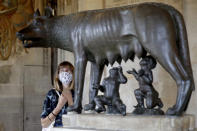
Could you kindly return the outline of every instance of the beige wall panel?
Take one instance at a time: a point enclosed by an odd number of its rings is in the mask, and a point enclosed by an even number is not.
[[[104,5],[103,1],[105,0],[78,0],[79,5],[78,3],[79,11],[89,10],[98,9],[102,9],[103,7],[103,3]]]
[[[121,6],[126,5],[138,3],[147,2],[160,2],[165,3],[171,5],[172,5],[180,11],[182,11],[183,7],[183,0],[105,0],[105,4],[104,4],[106,8],[113,7]]]
[[[131,0],[105,0],[105,3],[104,4],[106,8],[116,7],[121,6],[128,5],[130,1]]]
[[[76,0],[58,0],[57,3],[57,7],[58,5],[57,10],[57,14],[60,15],[64,15],[74,13],[78,11],[78,1]]]
[[[196,16],[197,10],[197,0],[185,0],[184,5],[184,15],[186,22],[187,29],[189,42],[190,52],[191,59],[193,71],[193,73],[195,81],[195,86],[197,90],[197,36],[197,28],[196,24],[197,22],[197,14]],[[187,113],[191,114],[195,114],[196,117],[197,115],[197,91],[196,89],[191,98],[191,99]],[[197,120],[196,122],[196,127],[197,125]]]

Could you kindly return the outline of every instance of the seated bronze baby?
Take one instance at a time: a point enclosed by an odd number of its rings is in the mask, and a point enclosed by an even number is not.
[[[127,78],[124,75],[121,67],[115,67],[109,70],[109,77],[105,78],[102,83],[102,85],[95,85],[94,88],[95,89],[99,90],[105,94],[103,95],[99,95],[94,98],[94,102],[96,103],[96,107],[95,111],[96,111],[99,113],[105,111],[106,111],[105,105],[107,105],[107,113],[110,114],[119,114],[126,115],[126,106],[122,101],[120,98],[119,92],[119,88],[120,84],[124,84],[127,82]]]
[[[153,80],[153,76],[152,71],[156,66],[156,60],[151,56],[145,56],[140,62],[141,69],[137,72],[134,68],[132,71],[126,71],[130,74],[134,75],[139,84],[139,88],[134,91],[135,96],[138,104],[135,106],[134,107],[136,108],[133,113],[136,114],[152,114],[150,115],[157,114],[165,114],[159,109],[163,107],[163,104],[160,98],[159,99],[159,94],[154,88],[152,84]],[[146,100],[146,107],[145,109],[144,100]],[[158,109],[153,109],[156,107],[158,107]]]

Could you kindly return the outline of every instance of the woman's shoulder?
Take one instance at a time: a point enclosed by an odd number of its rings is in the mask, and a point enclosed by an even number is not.
[[[50,89],[47,94],[47,96],[51,96],[56,94],[56,93],[55,89]]]

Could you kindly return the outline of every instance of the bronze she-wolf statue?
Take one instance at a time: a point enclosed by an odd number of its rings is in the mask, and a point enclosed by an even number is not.
[[[125,62],[129,59],[133,60],[135,55],[136,55],[140,58],[144,57],[148,53],[158,61],[162,66],[172,77],[176,82],[178,88],[177,99],[175,105],[167,110],[167,114],[172,115],[181,115],[186,109],[190,99],[192,91],[195,89],[190,59],[187,36],[186,29],[183,17],[176,9],[168,5],[157,3],[143,3],[128,6],[97,10],[85,11],[73,14],[62,16],[52,16],[52,12],[50,9],[46,9],[45,16],[39,16],[39,12],[35,13],[34,19],[30,25],[17,33],[18,38],[23,41],[25,47],[29,48],[32,47],[53,47],[62,49],[73,52],[75,57],[75,100],[73,106],[69,107],[68,111],[76,111],[80,113],[82,109],[82,98],[84,81],[87,61],[91,61],[91,79],[89,103],[85,108],[87,110],[94,109],[95,104],[93,101],[94,97],[98,92],[92,88],[95,85],[100,84],[103,69],[105,65],[112,64],[116,61],[121,63],[122,58]]]

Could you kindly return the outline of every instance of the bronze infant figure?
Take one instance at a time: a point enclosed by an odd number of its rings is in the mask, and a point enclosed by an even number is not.
[[[167,110],[167,115],[181,115],[187,108],[192,92],[195,89],[190,59],[186,29],[183,17],[180,12],[171,6],[159,3],[142,3],[127,6],[96,10],[91,10],[63,16],[52,16],[52,10],[47,9],[45,16],[40,16],[39,12],[35,13],[34,18],[31,24],[17,33],[18,38],[23,41],[25,47],[29,48],[36,47],[53,47],[62,49],[73,52],[75,57],[75,98],[74,105],[69,107],[67,111],[75,111],[80,113],[82,109],[82,98],[85,74],[87,62],[91,61],[91,69],[89,99],[89,104],[84,107],[87,111],[95,108],[94,98],[97,94],[97,91],[93,89],[95,84],[99,84],[100,82],[104,66],[109,64],[113,65],[116,60],[120,64],[123,58],[124,61],[130,60],[134,60],[135,54],[139,58],[144,57],[148,53],[157,60],[160,65],[169,73],[176,82],[178,88],[177,99],[175,105]]]
[[[157,115],[161,115],[165,113],[159,108],[163,108],[163,104],[160,98],[158,93],[154,88],[152,84],[153,80],[153,75],[151,70],[155,68],[157,63],[156,64],[156,60],[150,55],[143,58],[142,59],[139,64],[140,64],[141,68],[138,72],[134,69],[131,71],[127,71],[127,73],[132,74],[133,74],[136,79],[139,83],[139,88],[134,91],[135,96],[138,104],[134,107],[137,108],[132,112],[135,114],[146,114]],[[147,109],[146,109],[144,104],[144,100],[146,100],[146,105]],[[158,107],[158,109],[154,109],[157,105]]]
[[[99,113],[105,111],[106,111],[105,106],[106,105],[108,106],[107,111],[108,114],[122,114],[124,117],[126,114],[126,106],[122,101],[120,98],[119,92],[119,88],[120,84],[124,84],[127,82],[127,78],[124,75],[122,71],[122,67],[115,67],[109,70],[109,77],[103,79],[102,85],[98,85],[94,87],[94,89],[99,90],[105,93],[103,94],[105,95],[99,95],[94,98],[94,102],[95,102],[98,108],[94,109]]]

